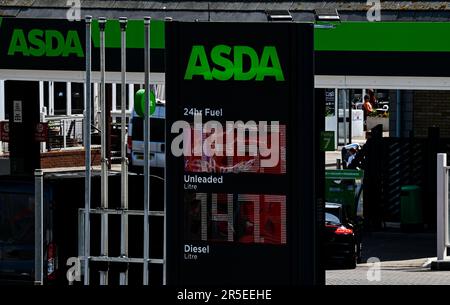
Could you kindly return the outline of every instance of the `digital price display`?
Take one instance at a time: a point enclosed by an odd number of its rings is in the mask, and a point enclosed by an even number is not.
[[[316,171],[320,171],[324,164],[319,164],[319,139],[315,121],[317,116],[323,120],[314,105],[313,52],[313,25],[292,23],[197,23],[167,22],[166,27],[166,161],[166,179],[168,262],[168,284],[295,284],[313,282],[316,262],[317,206],[320,202]]]

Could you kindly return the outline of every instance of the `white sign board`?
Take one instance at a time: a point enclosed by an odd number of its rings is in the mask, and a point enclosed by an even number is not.
[[[22,123],[22,101],[18,100],[14,100],[16,101],[13,101],[13,122],[16,123]]]

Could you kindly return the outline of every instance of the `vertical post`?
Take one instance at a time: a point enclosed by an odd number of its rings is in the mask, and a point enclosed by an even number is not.
[[[342,95],[343,114],[343,135],[344,143],[342,144],[346,145],[347,143],[347,90],[345,89],[341,89]]]
[[[353,120],[352,113],[352,107],[351,103],[349,90],[347,88],[348,95],[347,93],[348,107],[349,120],[348,129],[348,142],[349,144],[352,143],[352,118]],[[347,101],[346,102],[347,104]]]
[[[402,133],[401,129],[402,123],[401,125],[402,115],[401,94],[401,90],[396,90],[396,137],[401,137]]]
[[[100,114],[99,107],[99,85],[98,83],[94,83],[93,85],[94,97],[94,104],[93,102],[94,108],[94,112],[90,115],[92,116],[91,119],[92,120],[95,127],[97,128],[101,128],[99,121],[99,112]]]
[[[40,118],[39,122],[45,122],[45,112],[43,110],[44,107],[40,108]],[[45,141],[40,143],[40,150],[41,152],[45,152],[46,148],[46,143]]]
[[[339,89],[338,92],[339,92],[338,97],[339,95],[338,110],[338,133],[339,131],[339,115],[340,109],[339,105],[342,105],[343,117],[342,115],[343,123],[343,145],[347,145],[347,105],[346,107],[347,98],[346,89]],[[338,136],[338,140],[339,142],[339,138]]]
[[[61,120],[62,124],[62,129],[63,145],[64,150],[67,146],[66,135],[66,120],[64,119]]]
[[[106,18],[100,17],[98,21],[100,32],[100,76],[101,80],[100,89],[101,124],[101,209],[108,209],[108,171],[107,148],[107,138],[106,140],[107,127],[106,114],[107,116],[105,89],[105,34]],[[101,245],[100,256],[108,256],[108,214],[103,213],[101,216]],[[108,271],[100,271],[100,285],[108,285]]]
[[[447,162],[447,154],[443,153],[438,153],[437,156],[437,260],[443,260],[447,257],[446,239],[446,235],[447,231],[446,224],[447,223],[446,219],[448,215],[446,210],[448,206],[448,185]]]
[[[66,85],[66,113],[68,116],[72,115],[72,95],[71,82],[67,82]]]
[[[135,92],[134,88],[134,84],[129,84],[128,87],[129,88],[128,93],[129,104],[128,105],[128,111],[132,111],[134,103],[134,96]]]
[[[168,184],[164,183],[164,217],[163,224],[164,228],[163,231],[163,280],[162,284],[167,286],[167,185]],[[171,22],[173,18],[167,17],[166,16],[165,21],[166,22]],[[167,169],[165,166],[164,173],[164,177],[167,177],[166,171]],[[165,133],[165,139],[167,139],[167,135]]]
[[[44,260],[43,251],[43,231],[44,233],[43,226],[43,171],[40,169],[36,169],[34,173],[35,177],[35,285],[43,285],[43,258]]]
[[[86,23],[86,69],[85,92],[85,102],[84,125],[84,135],[85,157],[85,202],[84,225],[84,285],[89,285],[89,266],[90,244],[90,213],[89,215],[91,204],[91,102],[92,104],[91,97],[91,27],[92,17],[87,15],[85,19]]]
[[[128,160],[126,154],[126,93],[127,95],[126,86],[126,36],[127,18],[122,16],[119,20],[121,29],[121,208],[125,210],[128,209]],[[128,215],[124,213],[121,216],[121,257],[128,257]],[[128,285],[128,270],[120,274],[120,285]]]
[[[54,115],[54,83],[53,81],[49,81],[49,115]]]
[[[39,108],[40,118],[39,122],[45,122],[44,102],[44,83],[43,81],[39,81]],[[40,150],[41,152],[45,152],[46,145],[44,144],[47,142],[41,142],[40,145]]]
[[[0,121],[6,120],[5,119],[5,93],[4,80],[0,80]],[[3,144],[4,143],[0,142],[0,154],[3,153]]]
[[[0,120],[4,120],[5,118],[5,85],[4,80],[0,80]]]
[[[42,112],[44,107],[44,81],[39,81],[39,111]]]
[[[339,128],[339,89],[337,88],[335,88],[335,108],[336,124],[335,143],[335,149],[337,149],[339,145],[339,139],[340,135]]]
[[[150,121],[149,115],[150,95],[150,40],[150,17],[145,17],[144,20],[145,31],[144,46],[144,58],[145,70],[145,100],[144,123],[144,253],[143,276],[143,285],[148,285],[148,277],[149,243],[149,213],[150,189],[149,180],[150,170],[149,161]]]
[[[117,100],[117,85],[118,84],[115,83],[111,84],[112,94],[112,111],[116,111],[117,109],[116,98]]]

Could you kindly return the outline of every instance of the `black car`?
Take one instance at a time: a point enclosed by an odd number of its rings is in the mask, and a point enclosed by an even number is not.
[[[333,203],[326,203],[325,212],[324,254],[328,265],[334,265],[338,263],[342,264],[346,267],[352,269],[356,268],[356,264],[360,261],[361,253],[361,244],[359,234],[359,230],[352,224],[348,221],[343,208],[341,204]]]

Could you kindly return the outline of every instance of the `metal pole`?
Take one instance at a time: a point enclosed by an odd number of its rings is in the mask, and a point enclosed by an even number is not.
[[[339,95],[338,97],[339,92],[337,88],[335,88],[335,95],[334,93],[335,99],[334,109],[336,121],[335,144],[335,149],[336,151],[339,145]]]
[[[84,225],[84,285],[89,285],[89,266],[90,244],[90,217],[89,213],[91,205],[91,28],[92,16],[85,16],[86,26],[86,72],[85,95],[85,104],[84,127],[85,160],[85,202]]]
[[[401,111],[402,113],[401,100],[401,90],[396,90],[396,137],[401,137],[402,133],[401,128],[402,124],[401,123],[402,118]]]
[[[443,153],[439,153],[437,156],[437,260],[443,260],[447,257],[446,238],[446,218],[448,215],[446,212],[448,204],[448,184],[447,161],[447,154]]]
[[[164,183],[164,221],[163,226],[164,224],[163,235],[163,281],[162,285],[167,285],[167,196],[166,198],[167,190],[167,185],[168,184]],[[165,17],[165,22],[171,22],[173,18],[169,17]],[[168,177],[166,172],[167,168],[165,166],[164,171],[164,177]],[[165,133],[165,139],[167,139],[167,135]]]
[[[107,131],[106,113],[107,113],[105,97],[105,31],[106,19],[102,17],[97,21],[99,22],[100,36],[100,65],[101,87],[100,91],[101,109],[101,209],[108,209],[108,168],[106,135]],[[101,214],[101,256],[108,256],[108,214]],[[108,271],[100,271],[100,285],[108,285]]]
[[[45,123],[45,114],[42,110],[42,108],[40,108],[40,122]],[[40,150],[41,152],[45,152],[46,150],[46,143],[45,141],[40,143]]]
[[[337,118],[338,124],[337,133],[338,131],[338,144],[339,146],[340,134],[339,124],[340,114],[340,110],[342,109],[343,113],[342,117],[343,123],[343,136],[342,134],[343,140],[343,145],[346,145],[346,140],[347,136],[346,129],[346,114],[345,95],[345,89],[338,89],[338,108],[337,112],[338,116]],[[342,108],[341,107],[342,104]]]
[[[448,247],[450,247],[450,239],[449,224],[450,220],[449,209],[448,184],[449,186],[448,173],[448,167],[446,167],[445,182],[446,189],[445,190],[445,199],[444,204],[445,202],[444,209],[444,230],[445,228],[444,235],[444,239],[445,243],[444,248],[444,254],[448,259]]]
[[[149,210],[150,192],[149,177],[150,173],[149,160],[149,147],[150,135],[149,129],[150,125],[149,110],[150,84],[150,29],[150,17],[145,17],[144,21],[145,30],[144,47],[145,80],[145,100],[144,123],[144,253],[143,276],[143,285],[148,285],[148,275],[149,245]]]
[[[4,80],[0,80],[0,121],[6,120],[5,119],[5,91]],[[0,153],[1,155],[4,151],[4,143],[0,141]]]
[[[167,190],[167,185],[168,184],[164,183],[164,227],[163,232],[164,230],[163,241],[163,285],[167,285],[167,196],[166,198]],[[173,18],[169,17],[165,17],[165,22],[171,22]],[[164,171],[164,177],[168,177],[166,172],[167,168],[165,166]],[[165,133],[165,139],[167,139],[167,135]]]
[[[43,172],[41,169],[36,169],[34,174],[35,176],[35,285],[43,285],[43,257],[44,259],[43,250],[43,235],[44,233],[43,226]]]
[[[127,18],[122,16],[119,20],[121,29],[121,174],[121,208],[125,210],[128,209],[128,160],[126,156],[126,92],[126,36]],[[122,212],[121,221],[121,257],[128,257],[128,215]],[[128,270],[120,274],[120,285],[128,285]]]
[[[344,143],[342,144],[346,145],[347,143],[347,90],[345,89],[341,89],[342,94],[342,98],[343,116],[343,135]]]
[[[348,140],[349,144],[352,143],[352,108],[350,96],[350,92],[351,91],[347,90],[348,94],[347,93],[348,101],[348,111],[349,115],[348,134]]]
[[[66,135],[66,121],[67,120],[63,119],[61,121],[63,125],[62,126],[63,145],[64,150],[67,146]]]

